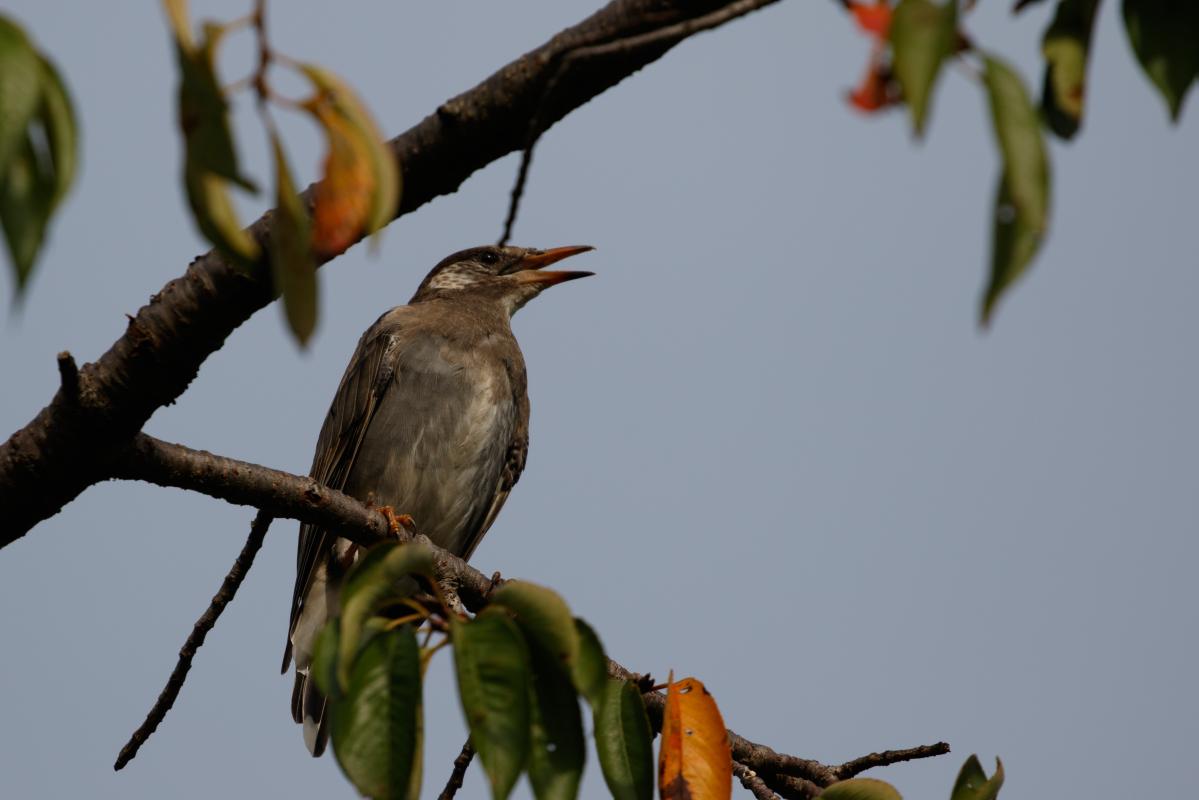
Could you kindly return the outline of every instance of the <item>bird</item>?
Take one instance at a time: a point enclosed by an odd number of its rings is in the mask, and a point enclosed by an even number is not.
[[[595,273],[584,271],[551,271],[544,268],[563,259],[594,249],[589,246],[567,246],[543,250],[499,245],[469,248],[446,257],[429,272],[406,305],[388,309],[361,335],[319,432],[310,474],[315,480],[367,503],[410,516],[417,529],[439,547],[468,559],[496,518],[524,468],[528,447],[529,405],[525,362],[509,323],[513,314],[546,288]],[[282,671],[286,674],[294,655],[295,677],[291,706],[293,719],[304,726],[304,740],[313,757],[321,755],[328,741],[327,701],[308,672],[318,632],[337,612],[339,583],[361,548],[316,524],[300,525],[296,577]]]

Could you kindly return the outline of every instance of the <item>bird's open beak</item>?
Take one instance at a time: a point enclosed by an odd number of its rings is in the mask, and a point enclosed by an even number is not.
[[[590,246],[564,246],[541,251],[532,251],[523,257],[518,264],[514,276],[518,282],[537,284],[541,286],[549,286],[575,279],[595,275],[589,271],[543,271],[543,268],[566,258],[595,249]]]

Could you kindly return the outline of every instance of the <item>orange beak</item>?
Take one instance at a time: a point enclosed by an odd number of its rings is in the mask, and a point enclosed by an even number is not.
[[[593,250],[592,246],[564,246],[541,251],[532,251],[520,261],[514,276],[519,283],[530,283],[546,287],[567,281],[590,276],[595,274],[589,271],[541,271],[545,267],[574,255]]]

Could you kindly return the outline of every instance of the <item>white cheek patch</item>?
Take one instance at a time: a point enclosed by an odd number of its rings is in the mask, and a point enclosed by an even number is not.
[[[433,277],[427,288],[440,290],[453,289],[461,289],[476,283],[477,279],[473,274],[462,270],[445,270]]]

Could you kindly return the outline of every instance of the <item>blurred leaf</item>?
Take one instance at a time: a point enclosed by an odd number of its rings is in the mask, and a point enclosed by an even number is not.
[[[3,229],[14,270],[18,297],[26,285],[45,237],[51,215],[69,188],[74,178],[77,148],[75,118],[64,86],[55,68],[37,52],[19,27],[0,15],[0,225]]]
[[[902,800],[902,796],[892,785],[880,780],[868,778],[854,778],[833,784],[822,791],[821,798],[828,800]]]
[[[348,85],[332,73],[314,65],[305,65],[304,70],[315,85],[327,94],[335,109],[349,120],[363,139],[376,181],[376,190],[372,199],[365,230],[368,234],[380,229],[392,219],[397,211],[401,190],[401,177],[394,155],[366,107]]]
[[[919,138],[923,134],[932,91],[944,60],[954,52],[956,31],[957,11],[957,0],[949,0],[942,6],[928,0],[902,0],[894,10],[890,27],[890,38],[893,49],[893,71],[903,90],[903,96],[911,111],[914,134]]]
[[[470,622],[451,619],[451,629],[460,697],[473,744],[482,762],[496,800],[507,798],[528,759],[530,746],[529,661],[525,642],[516,623],[502,611],[486,609]]]
[[[727,732],[717,705],[702,683],[693,677],[668,684],[660,750],[658,786],[661,800],[728,800],[732,790],[732,764]]]
[[[313,112],[324,130],[328,148],[323,167],[324,173],[315,190],[313,221],[313,247],[320,253],[327,256],[339,254],[353,244],[364,233],[376,182],[362,140],[344,117],[334,112],[326,105],[318,105]]]
[[[1123,0],[1123,16],[1129,41],[1144,70],[1166,100],[1172,121],[1178,120],[1186,93],[1199,74],[1199,4],[1193,0]]]
[[[372,548],[365,553],[346,577],[341,589],[341,625],[337,674],[339,680],[345,683],[361,640],[365,624],[384,605],[409,595],[415,590],[415,584],[405,578],[411,575],[431,575],[433,570],[433,553],[428,547],[418,543],[398,544],[387,542]]]
[[[583,726],[578,697],[569,675],[558,658],[535,641],[529,641],[530,664],[532,668],[530,684],[530,745],[528,771],[536,800],[572,800],[577,796],[585,759]]]
[[[187,0],[163,0],[163,4],[176,40],[183,46],[190,49],[194,46],[194,42],[190,26],[188,4]]]
[[[38,118],[44,129],[49,158],[54,171],[55,185],[52,202],[56,206],[66,194],[74,180],[77,169],[78,129],[75,114],[65,85],[53,64],[43,57],[40,61],[43,72],[41,104],[38,111]]]
[[[892,13],[892,9],[889,0],[876,0],[872,3],[860,2],[851,2],[848,7],[858,26],[862,31],[884,40],[888,34]]]
[[[997,757],[995,774],[988,780],[976,755],[971,755],[963,765],[956,780],[951,796],[951,800],[995,800],[1003,783],[1004,777],[1002,763]]]
[[[1004,163],[994,213],[994,236],[990,277],[981,307],[981,324],[988,324],[998,300],[1006,288],[1022,275],[1039,248],[1048,227],[1050,179],[1048,160],[1039,119],[1021,79],[1009,66],[988,55],[984,60],[984,83],[988,92],[994,130]]]
[[[1084,108],[1087,64],[1092,31],[1099,0],[1059,0],[1054,17],[1042,40],[1042,50],[1046,63],[1043,91],[1042,106],[1047,124],[1053,132],[1064,139],[1073,138],[1080,126]]]
[[[20,153],[29,123],[38,107],[42,92],[44,73],[38,56],[21,28],[0,15],[0,177],[6,173],[10,161]]]
[[[578,652],[572,671],[572,677],[576,690],[585,697],[594,708],[602,699],[607,682],[607,660],[601,643],[595,631],[582,619],[575,618],[574,622],[579,643]]]
[[[641,693],[635,684],[611,677],[606,686],[602,699],[594,713],[596,747],[604,779],[614,800],[652,800],[654,787],[652,741],[650,725]]]
[[[176,39],[176,50],[180,71],[178,98],[179,125],[185,139],[187,164],[191,168],[216,174],[251,192],[258,191],[253,182],[240,174],[229,122],[229,108],[215,70],[216,49],[223,34],[221,26],[205,25],[203,36],[198,46],[191,47]]]
[[[283,147],[276,132],[272,131],[270,137],[274,154],[276,178],[276,211],[271,227],[271,261],[274,286],[281,296],[288,325],[300,344],[305,345],[315,328],[317,317],[317,289],[315,263],[310,252],[310,229],[309,218],[297,193]]]
[[[340,634],[338,617],[334,617],[328,621],[317,636],[309,666],[309,673],[323,695],[332,699],[341,696],[341,689],[336,678],[337,650]]]
[[[332,703],[330,729],[334,752],[344,772],[361,793],[372,798],[418,798],[420,786],[420,738],[421,674],[419,649],[413,627],[405,625],[396,630],[373,637],[355,658],[344,696]]]
[[[227,182],[213,173],[187,166],[184,172],[184,180],[189,203],[198,227],[205,237],[235,262],[245,264],[254,262],[260,256],[260,249],[256,241],[242,227],[229,195]]]
[[[0,223],[3,227],[16,274],[18,292],[25,285],[42,242],[53,203],[55,184],[53,172],[47,170],[43,160],[39,158],[27,136],[15,158],[11,159],[0,187]]]
[[[573,668],[579,646],[578,634],[571,611],[560,595],[548,588],[524,581],[509,580],[492,595],[491,605],[509,609],[516,615],[518,622],[528,635],[553,655],[562,666]]]

